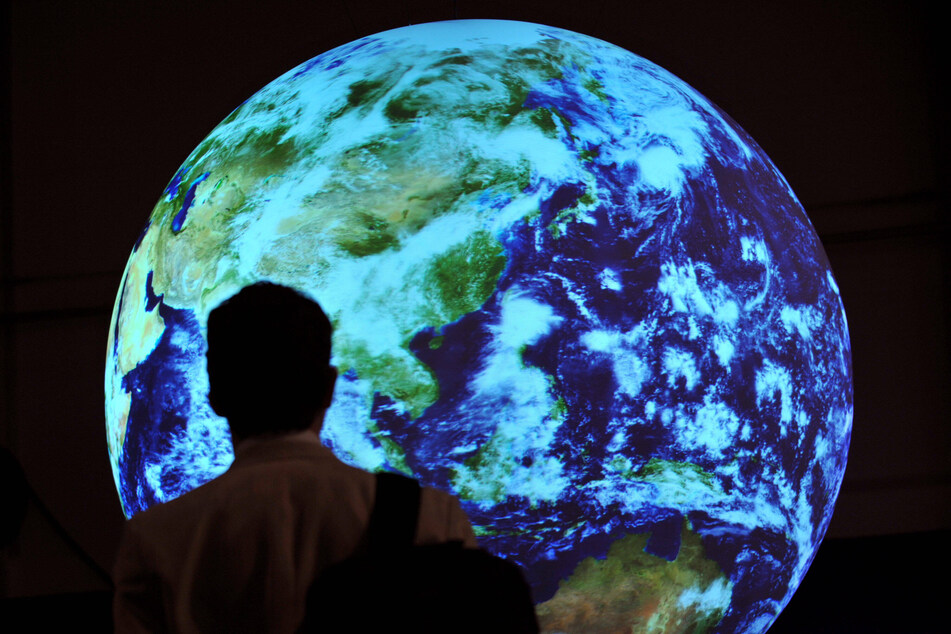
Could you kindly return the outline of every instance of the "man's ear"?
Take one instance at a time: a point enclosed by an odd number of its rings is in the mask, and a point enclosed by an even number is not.
[[[338,376],[338,372],[336,366],[328,366],[325,377],[325,396],[321,406],[325,410],[329,408],[332,402],[333,398],[335,384]]]

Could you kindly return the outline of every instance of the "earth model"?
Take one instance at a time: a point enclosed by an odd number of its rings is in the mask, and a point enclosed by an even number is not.
[[[611,44],[564,30],[519,22],[457,21],[406,27],[357,40],[314,58],[273,81],[230,114],[190,155],[163,192],[129,259],[112,319],[105,378],[108,448],[123,509],[127,517],[177,496],[219,475],[233,459],[228,427],[207,405],[204,332],[208,311],[246,285],[262,279],[295,287],[320,302],[335,324],[333,359],[342,375],[321,438],[342,460],[369,470],[396,470],[459,496],[484,548],[521,564],[532,587],[541,624],[549,632],[764,632],[801,582],[829,523],[844,471],[852,421],[851,346],[841,298],[819,240],[786,180],[749,136],[700,94],[662,68]]]

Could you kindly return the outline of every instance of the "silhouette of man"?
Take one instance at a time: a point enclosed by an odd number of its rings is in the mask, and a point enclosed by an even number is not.
[[[302,620],[307,589],[321,570],[364,549],[366,529],[375,498],[375,476],[344,464],[319,442],[318,434],[332,397],[337,370],[329,364],[331,325],[318,305],[291,289],[264,282],[246,288],[211,312],[207,325],[209,400],[214,410],[228,420],[235,449],[235,463],[220,477],[176,499],[137,515],[127,523],[115,569],[114,619],[117,632],[291,632]],[[471,526],[454,497],[426,487],[421,492],[416,544],[460,540],[469,547],[477,546]]]

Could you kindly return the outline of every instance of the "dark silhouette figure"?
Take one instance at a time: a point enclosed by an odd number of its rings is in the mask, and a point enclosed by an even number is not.
[[[329,407],[337,371],[330,364],[332,326],[320,306],[292,289],[264,282],[247,287],[210,313],[207,326],[207,366],[210,386],[209,401],[216,413],[227,419],[236,444],[245,438],[303,430],[312,426],[316,416],[323,420],[323,412]]]
[[[211,406],[228,420],[235,449],[235,463],[220,477],[176,499],[136,515],[127,524],[114,572],[115,585],[114,616],[117,632],[292,632],[302,622],[307,591],[325,568],[366,551],[368,522],[374,507],[377,477],[342,463],[320,443],[318,434],[331,399],[337,371],[329,364],[331,324],[318,305],[290,288],[260,282],[243,290],[211,312],[208,321],[208,366]],[[455,541],[474,548],[477,544],[470,524],[455,498],[425,487],[420,492],[413,544],[433,544]]]

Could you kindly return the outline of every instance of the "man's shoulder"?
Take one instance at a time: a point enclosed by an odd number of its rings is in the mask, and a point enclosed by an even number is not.
[[[246,511],[251,510],[255,500],[268,501],[278,492],[300,490],[307,491],[350,484],[342,488],[372,489],[373,475],[342,462],[314,436],[292,434],[281,437],[254,439],[238,446],[234,462],[220,475],[174,499],[155,505],[135,516],[129,525],[162,525],[208,514],[216,509],[223,510],[235,505]]]
[[[175,498],[157,503],[135,515],[129,520],[127,527],[130,532],[154,532],[163,533],[170,529],[179,529],[186,518],[198,516],[198,511],[207,510],[210,504],[220,493],[220,489],[229,482],[228,470],[215,478]]]

